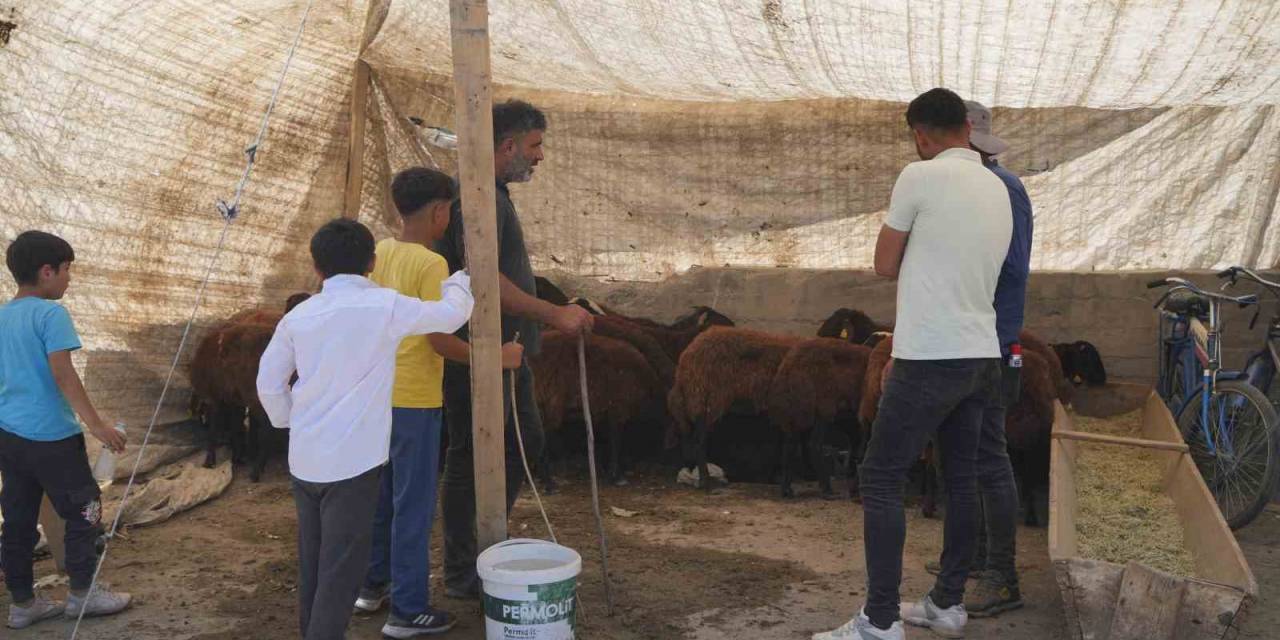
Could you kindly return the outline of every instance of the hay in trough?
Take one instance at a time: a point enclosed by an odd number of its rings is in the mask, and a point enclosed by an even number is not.
[[[1134,447],[1080,442],[1076,461],[1078,509],[1076,523],[1080,555],[1123,565],[1135,561],[1157,570],[1180,576],[1195,576],[1194,560],[1184,541],[1184,534],[1174,503],[1163,488],[1163,478],[1167,464],[1165,456],[1158,451]],[[1077,431],[1128,437],[1141,437],[1142,414],[1141,410],[1108,419],[1072,416]]]

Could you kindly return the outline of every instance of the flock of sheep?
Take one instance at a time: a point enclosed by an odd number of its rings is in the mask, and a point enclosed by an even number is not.
[[[825,497],[835,496],[830,477],[838,470],[847,476],[852,497],[857,497],[857,460],[875,417],[884,370],[892,350],[892,332],[855,309],[836,309],[811,338],[769,333],[736,327],[731,319],[709,307],[700,307],[669,325],[622,315],[588,300],[569,297],[547,280],[538,278],[538,296],[555,304],[580,304],[597,315],[594,332],[586,338],[586,366],[592,416],[598,435],[609,444],[607,478],[622,484],[626,435],[650,436],[695,469],[695,478],[710,489],[708,451],[709,436],[730,414],[755,417],[771,425],[774,438],[761,444],[774,454],[783,497],[791,497],[796,459],[807,459]],[[245,311],[212,328],[201,340],[190,363],[193,414],[209,428],[207,465],[216,463],[216,447],[229,439],[235,462],[252,458],[251,479],[257,481],[270,454],[283,448],[258,403],[255,388],[258,360],[282,314],[279,310]],[[1026,497],[1047,481],[1049,445],[1055,399],[1069,404],[1074,384],[1105,384],[1105,371],[1096,350],[1085,341],[1051,346],[1026,330],[1020,338],[1024,349],[1022,391],[1007,417],[1008,448]],[[550,444],[537,464],[542,482],[552,489],[551,467],[557,452],[556,439],[569,419],[582,414],[577,337],[550,331],[544,334],[542,350],[529,361],[535,375],[535,394]],[[931,516],[937,501],[931,452],[925,451],[922,509]],[[833,432],[849,445],[843,456],[832,456],[828,443]],[[306,293],[290,297],[285,312],[305,299]],[[1035,521],[1035,510],[1027,506],[1028,523]]]

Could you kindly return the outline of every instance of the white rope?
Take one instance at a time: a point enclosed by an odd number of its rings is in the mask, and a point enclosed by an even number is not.
[[[552,542],[558,544],[557,538],[555,534],[548,515],[535,483],[523,441],[518,413],[516,389],[516,381],[517,371],[513,371],[509,374],[509,386],[513,423],[519,450],[528,482]],[[515,341],[519,341],[519,332],[516,333]]]
[[[216,246],[198,290],[195,304],[186,323],[176,352],[169,369],[158,400],[144,436],[101,555],[98,560],[91,583],[85,599],[86,606],[94,594],[101,571],[118,528],[142,461],[143,455],[156,424],[198,312],[204,300],[208,284],[225,244],[230,227],[237,215],[240,202],[252,174],[257,152],[267,133],[269,122],[304,31],[314,0],[309,0],[299,25],[287,57],[254,141],[246,150],[246,165],[230,204],[219,200],[217,207],[223,218],[224,224]],[[78,615],[69,639],[75,640],[87,609],[84,605]]]
[[[604,586],[607,609],[607,616],[612,617],[614,609],[611,582],[608,566],[607,538],[600,508],[595,449],[593,421],[590,410],[585,359],[585,334],[578,334],[578,355],[581,398],[586,429],[593,508],[598,528]]]

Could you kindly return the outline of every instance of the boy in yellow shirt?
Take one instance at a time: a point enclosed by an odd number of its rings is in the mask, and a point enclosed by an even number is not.
[[[436,501],[443,409],[442,389],[444,357],[466,364],[469,360],[469,344],[449,333],[405,338],[398,349],[392,400],[393,411],[390,458],[382,474],[382,486],[374,524],[373,551],[365,584],[355,604],[357,609],[375,613],[390,599],[391,613],[382,633],[389,638],[407,638],[444,633],[456,623],[451,614],[431,607],[428,588],[429,568],[429,542]],[[444,237],[450,221],[450,203],[458,196],[454,181],[444,173],[424,168],[411,168],[396,175],[391,186],[391,197],[404,225],[398,238],[387,238],[377,244],[375,268],[369,278],[377,284],[423,300],[440,300],[442,282],[450,276],[446,260],[428,248]],[[524,352],[520,345],[513,343],[503,346],[504,368],[519,368]]]

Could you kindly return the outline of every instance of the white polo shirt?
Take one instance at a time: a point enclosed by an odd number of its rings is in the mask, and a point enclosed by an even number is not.
[[[1009,247],[1012,231],[1012,211],[1008,192],[1001,179],[983,165],[979,153],[968,149],[952,148],[927,161],[913,162],[902,170],[893,190],[885,225],[910,234],[898,279],[893,357],[908,360],[934,360],[1000,357],[993,300],[999,273]]]

